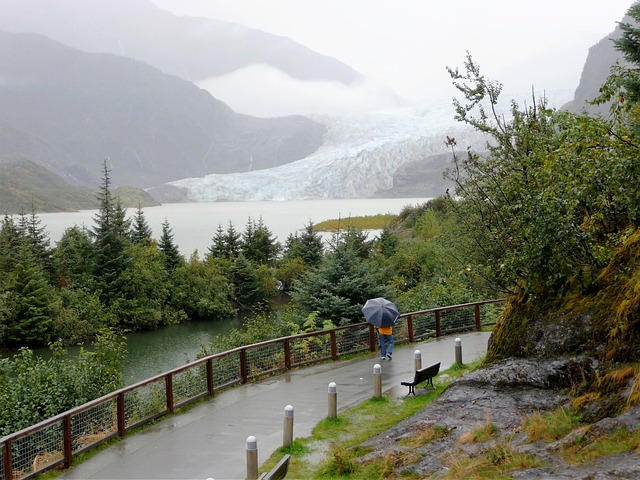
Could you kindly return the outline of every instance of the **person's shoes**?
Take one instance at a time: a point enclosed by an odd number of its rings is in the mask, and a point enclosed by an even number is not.
[[[380,359],[383,360],[387,358],[385,356],[381,356]]]
[[[391,353],[387,353],[386,357],[390,360],[392,359],[392,355]]]

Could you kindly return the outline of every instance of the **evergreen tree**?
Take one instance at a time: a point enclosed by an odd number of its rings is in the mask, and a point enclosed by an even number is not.
[[[637,104],[640,100],[640,28],[637,23],[640,22],[640,4],[635,4],[629,8],[626,14],[637,22],[633,24],[624,22],[619,24],[621,32],[620,38],[613,40],[614,46],[623,56],[625,60],[632,65],[629,67],[621,67],[617,68],[617,80],[624,90],[622,99],[624,103]]]
[[[32,204],[31,213],[28,215],[22,210],[19,217],[18,225],[22,235],[28,243],[34,255],[41,263],[44,270],[48,275],[53,276],[53,271],[52,252],[48,235],[44,227],[42,226],[40,218],[36,215],[34,206]]]
[[[94,286],[93,276],[96,253],[94,246],[92,242],[90,232],[85,228],[76,225],[65,230],[53,251],[54,259],[56,265],[57,281],[58,288],[71,286],[77,288],[84,288],[88,290],[93,290]]]
[[[29,245],[25,241],[20,248],[16,264],[5,287],[11,296],[12,320],[8,326],[7,337],[9,341],[17,345],[30,344],[44,344],[49,338],[51,319],[49,310],[53,295],[53,290],[48,283],[40,263],[33,253]]]
[[[338,245],[326,258],[324,263],[319,267],[306,271],[300,280],[296,282],[292,296],[305,313],[318,313],[318,321],[331,320],[336,326],[363,321],[361,309],[367,299],[379,297],[390,297],[392,292],[368,262],[362,260],[359,254],[350,243],[345,242]]]
[[[397,252],[400,242],[397,234],[387,227],[383,229],[377,241],[378,252],[387,257],[391,256]]]
[[[281,246],[276,240],[272,233],[263,222],[262,217],[257,222],[249,218],[244,232],[242,236],[241,250],[243,254],[247,259],[262,265],[273,265],[277,257],[281,250]]]
[[[212,245],[209,247],[204,259],[213,258],[218,258],[216,259],[226,258],[227,247],[226,246],[226,235],[220,223],[218,226],[216,232],[212,240]]]
[[[108,303],[119,294],[118,280],[120,275],[127,266],[130,260],[126,252],[126,247],[130,243],[129,230],[129,223],[126,219],[125,212],[119,200],[114,198],[111,191],[110,171],[105,160],[103,167],[103,177],[101,186],[97,196],[99,203],[99,210],[94,219],[95,224],[93,230],[96,255],[94,274],[100,287],[102,300]]]
[[[0,277],[0,287],[7,281],[8,275],[13,270],[18,258],[20,247],[24,241],[24,238],[14,219],[6,214],[0,225],[0,272],[4,273]]]
[[[162,234],[158,246],[159,250],[163,255],[165,267],[170,273],[172,271],[184,262],[184,258],[180,255],[179,250],[173,239],[172,229],[167,219],[166,218],[162,224]]]
[[[241,252],[241,235],[235,228],[232,222],[230,220],[229,223],[226,234],[225,239],[225,257],[229,259],[235,259]]]
[[[231,283],[231,290],[230,295],[233,302],[242,309],[247,309],[256,303],[266,298],[262,290],[260,280],[255,267],[243,254],[239,254],[232,262],[229,273],[229,279]]]
[[[131,230],[131,237],[133,244],[138,244],[147,243],[151,242],[152,238],[152,231],[148,224],[146,219],[142,208],[139,205],[135,213],[132,221]]]

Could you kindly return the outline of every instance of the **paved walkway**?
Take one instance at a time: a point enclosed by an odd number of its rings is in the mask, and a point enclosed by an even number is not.
[[[455,361],[455,337],[462,339],[463,363],[470,363],[486,354],[489,332],[474,332],[465,334],[434,339],[421,343],[396,346],[393,361],[381,360],[377,354],[346,361],[338,361],[292,371],[280,376],[249,384],[223,392],[183,414],[178,414],[163,420],[137,434],[128,436],[79,465],[61,474],[59,479],[209,479],[222,480],[246,478],[246,441],[249,436],[257,437],[258,461],[261,465],[283,442],[284,409],[288,404],[294,407],[294,439],[310,436],[313,427],[328,415],[328,386],[331,381],[337,384],[338,414],[373,396],[373,367],[377,362],[382,368],[382,388],[385,395],[404,396],[409,390],[399,382],[413,378],[414,350],[420,350],[423,368],[441,361],[441,370],[449,368]]]

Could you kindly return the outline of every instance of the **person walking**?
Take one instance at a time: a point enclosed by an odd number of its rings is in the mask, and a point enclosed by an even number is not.
[[[378,333],[381,352],[381,359],[385,359],[391,360],[392,358],[394,342],[393,335],[393,327],[389,325],[390,326],[378,327]]]

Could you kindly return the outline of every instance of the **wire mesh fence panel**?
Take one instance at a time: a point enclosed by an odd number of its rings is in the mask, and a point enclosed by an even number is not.
[[[505,307],[505,301],[501,301],[496,303],[491,303],[480,305],[480,315],[482,325],[492,325],[496,324],[499,318],[504,311]]]
[[[475,313],[475,308],[471,305],[470,307],[445,311],[441,311],[440,315],[441,325],[441,330],[443,334],[460,331],[474,329],[476,328]]]
[[[125,393],[124,407],[125,427],[127,428],[149,419],[153,418],[167,411],[166,387],[164,378],[159,379],[138,387],[134,390]]]
[[[219,388],[238,382],[242,379],[241,372],[240,352],[235,352],[230,354],[217,357],[213,360],[213,380],[214,388]]]
[[[429,312],[429,313],[418,315],[413,315],[413,323],[414,339],[419,340],[430,338],[436,336],[436,316],[435,312]]]
[[[117,432],[117,399],[114,397],[83,411],[73,415],[71,418],[72,448],[73,452],[84,449],[89,446],[98,443],[107,437]]]
[[[410,337],[409,332],[408,323],[406,318],[399,318],[393,328],[394,343],[404,343],[410,341]]]
[[[0,444],[0,449],[1,447],[0,454],[0,478],[5,479],[3,478],[7,478],[7,475],[5,473],[6,468],[5,466],[5,462],[4,449],[6,448],[6,444]]]
[[[12,464],[13,478],[17,479],[41,470],[47,466],[63,458],[63,432],[62,421],[50,425],[26,436],[13,441],[12,446]]]
[[[338,354],[343,355],[352,354],[370,350],[370,330],[368,325],[364,325],[362,326],[336,331],[336,338]]]
[[[285,370],[284,342],[277,342],[248,348],[246,353],[247,363],[247,374],[249,378],[255,378],[265,374],[281,371]]]
[[[332,358],[331,357],[331,341],[330,332],[324,334],[305,337],[297,337],[290,340],[291,361],[292,365],[302,365]]]
[[[174,403],[178,404],[208,392],[206,364],[199,364],[185,370],[173,374],[173,391]]]

